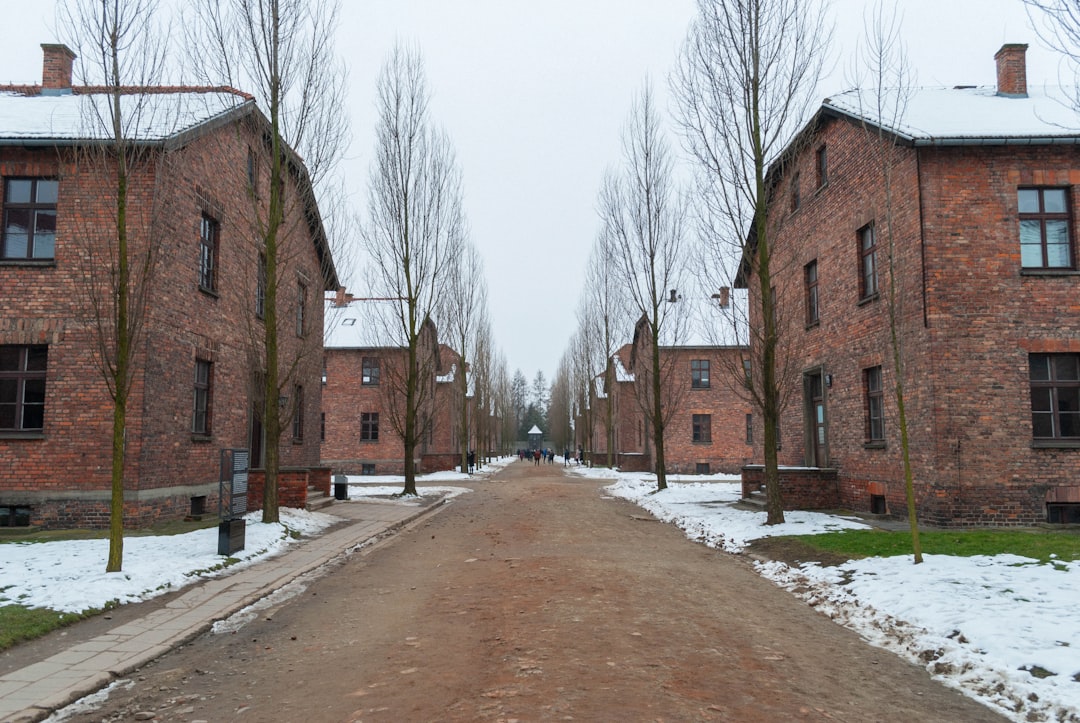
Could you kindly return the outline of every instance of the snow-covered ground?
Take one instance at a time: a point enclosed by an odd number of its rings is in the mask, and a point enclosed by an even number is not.
[[[871,643],[897,653],[928,670],[935,677],[1016,721],[1080,721],[1080,561],[1045,563],[1013,555],[965,557],[926,554],[920,566],[909,556],[857,560],[832,568],[809,562],[796,568],[777,562],[756,563],[757,571],[839,623],[854,630]],[[753,539],[769,535],[800,535],[865,526],[860,520],[807,512],[786,512],[784,525],[764,527],[764,513],[733,507],[741,492],[737,477],[669,476],[669,489],[655,495],[655,476],[571,466],[572,474],[613,481],[604,489],[613,496],[631,500],[660,519],[681,527],[691,539],[737,554]]]
[[[926,554],[923,565],[913,565],[910,556],[858,560],[831,569],[808,563],[796,568],[773,562],[757,563],[758,571],[838,622],[857,631],[871,643],[893,651],[926,668],[943,683],[954,686],[1014,720],[1080,722],[1080,562],[1044,563],[1011,555],[966,558]],[[334,515],[283,509],[281,524],[262,524],[258,512],[247,516],[246,549],[234,556],[240,561],[225,569],[217,550],[217,527],[174,536],[125,538],[123,573],[105,574],[106,540],[0,544],[0,602],[72,611],[103,606],[111,601],[132,602],[179,588],[203,576],[225,574],[278,553],[297,542],[290,531],[309,537],[339,520]],[[669,477],[669,490],[656,495],[653,475],[619,473],[570,465],[567,471],[581,476],[612,481],[604,490],[610,495],[629,499],[663,520],[684,529],[689,538],[737,554],[752,540],[767,535],[807,534],[865,526],[860,520],[815,513],[787,513],[784,526],[764,527],[764,513],[735,508],[740,484],[732,477]],[[387,504],[419,505],[415,498],[385,499],[402,488],[401,477],[349,477],[349,499],[365,498]],[[513,456],[485,466],[478,476],[447,472],[418,478],[420,495],[454,495],[467,491],[467,481],[488,475],[515,460]]]
[[[24,606],[74,612],[103,607],[112,602],[120,604],[141,601],[180,588],[200,578],[227,574],[279,553],[299,541],[297,537],[310,537],[341,520],[332,514],[280,508],[281,523],[262,523],[260,511],[246,514],[245,549],[231,556],[238,561],[226,567],[226,557],[217,554],[217,526],[171,536],[126,536],[124,542],[122,573],[105,573],[109,542],[104,539],[0,544],[0,605],[15,603]],[[350,477],[349,499],[384,497],[402,491],[403,477],[356,477]],[[469,490],[447,484],[466,482],[476,477],[455,472],[442,472],[418,477],[418,491],[421,496],[453,496]],[[490,475],[516,458],[507,458],[485,465],[479,476]],[[378,499],[387,504],[420,505],[418,498]]]

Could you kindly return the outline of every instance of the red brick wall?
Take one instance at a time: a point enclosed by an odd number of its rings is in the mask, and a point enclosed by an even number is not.
[[[359,475],[364,464],[374,464],[376,474],[400,474],[404,472],[403,442],[392,422],[392,408],[385,395],[393,393],[391,379],[403,365],[405,352],[401,349],[328,349],[324,352],[327,380],[323,396],[323,413],[325,417],[325,439],[321,445],[322,464],[332,468],[335,473]],[[423,473],[451,469],[459,465],[457,395],[451,383],[435,384],[436,394],[432,404],[433,418],[431,433],[424,438],[416,451],[418,462]],[[376,411],[379,415],[379,441],[361,441],[361,414]],[[380,385],[362,385],[363,357],[378,357],[380,365]],[[445,348],[440,357],[445,375],[453,361]]]
[[[896,149],[893,176],[893,215],[900,327],[904,344],[905,394],[918,511],[924,522],[961,526],[1030,524],[1044,519],[1047,490],[1074,481],[1080,472],[1080,449],[1042,449],[1032,446],[1028,353],[1079,350],[1080,318],[1075,313],[1075,275],[1033,275],[1020,270],[1016,192],[1019,185],[1070,185],[1080,181],[1075,150],[1063,146]],[[779,300],[784,356],[789,359],[786,408],[781,421],[781,464],[805,464],[808,422],[802,399],[802,374],[819,369],[834,381],[826,391],[829,466],[837,468],[843,505],[868,511],[870,484],[883,486],[890,513],[907,515],[886,301],[886,202],[879,167],[872,164],[874,142],[852,123],[828,120],[795,164],[803,180],[801,208],[791,213],[785,181],[770,221],[774,242],[774,282]],[[866,444],[863,370],[882,365],[886,414],[884,446]],[[878,230],[880,298],[860,302],[857,231],[872,221]],[[814,258],[818,263],[821,324],[805,327],[803,266]],[[829,152],[829,181],[823,189],[809,189],[815,149],[824,142]],[[759,420],[755,458],[761,460]],[[1071,206],[1080,208],[1074,188]]]
[[[251,400],[250,382],[262,327],[253,315],[257,257],[246,176],[248,146],[260,147],[248,125],[223,127],[172,155],[168,164],[136,166],[132,180],[130,235],[137,247],[149,238],[163,239],[149,301],[150,307],[128,414],[125,523],[132,528],[188,513],[192,496],[216,496],[221,447],[248,447]],[[83,164],[78,166],[55,151],[5,148],[0,154],[0,176],[59,176],[58,225],[54,263],[26,265],[0,262],[0,344],[49,343],[44,434],[35,440],[0,437],[0,504],[30,504],[33,524],[98,527],[106,524],[110,489],[111,403],[92,354],[92,338],[79,273],[108,242],[109,200],[105,184]],[[290,210],[282,235],[281,297],[282,360],[296,359],[304,390],[305,439],[294,444],[287,412],[282,443],[282,464],[302,466],[318,465],[323,277],[308,228],[290,185]],[[217,295],[197,290],[199,222],[205,210],[220,223]],[[191,433],[194,363],[197,356],[213,362],[211,435],[196,438]],[[309,335],[302,341],[294,333],[295,285],[301,276],[308,280]]]
[[[779,471],[784,510],[806,509],[811,510],[826,510],[839,508],[841,504],[841,492],[836,470],[830,469],[782,467]],[[748,465],[742,469],[742,495],[747,498],[751,492],[763,489],[764,483],[764,467],[760,465]]]

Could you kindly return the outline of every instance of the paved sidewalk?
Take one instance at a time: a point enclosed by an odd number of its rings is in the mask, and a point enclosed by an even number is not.
[[[422,516],[443,508],[442,500],[420,507],[355,500],[325,508],[327,512],[350,521],[290,548],[287,552],[260,562],[235,573],[194,584],[174,600],[144,616],[31,665],[0,676],[0,720],[9,723],[28,723],[42,720],[55,711],[107,685],[209,629],[213,623],[227,617],[304,574],[314,570],[338,556],[388,532],[392,532]]]

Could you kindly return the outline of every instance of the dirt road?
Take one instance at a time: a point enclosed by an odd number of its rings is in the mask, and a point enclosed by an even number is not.
[[[992,711],[930,680],[925,672],[867,644],[755,574],[744,560],[689,542],[679,530],[652,520],[636,506],[604,496],[600,484],[562,476],[562,467],[514,463],[493,480],[478,483],[435,515],[367,554],[353,556],[302,592],[231,634],[204,636],[137,672],[129,689],[114,692],[100,709],[68,720],[251,721],[835,721],[956,721],[1001,720]]]

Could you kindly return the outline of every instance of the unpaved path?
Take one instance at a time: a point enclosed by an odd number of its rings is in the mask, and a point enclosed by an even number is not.
[[[653,521],[635,505],[605,497],[598,482],[562,477],[562,467],[514,463],[493,480],[474,484],[475,492],[454,499],[445,509],[368,554],[353,556],[292,599],[231,634],[204,636],[136,673],[128,690],[114,692],[100,709],[68,719],[78,722],[150,719],[164,721],[783,721],[956,721],[1001,720],[992,711],[930,680],[926,672],[866,643],[755,574],[744,560],[689,542],[678,529]]]

